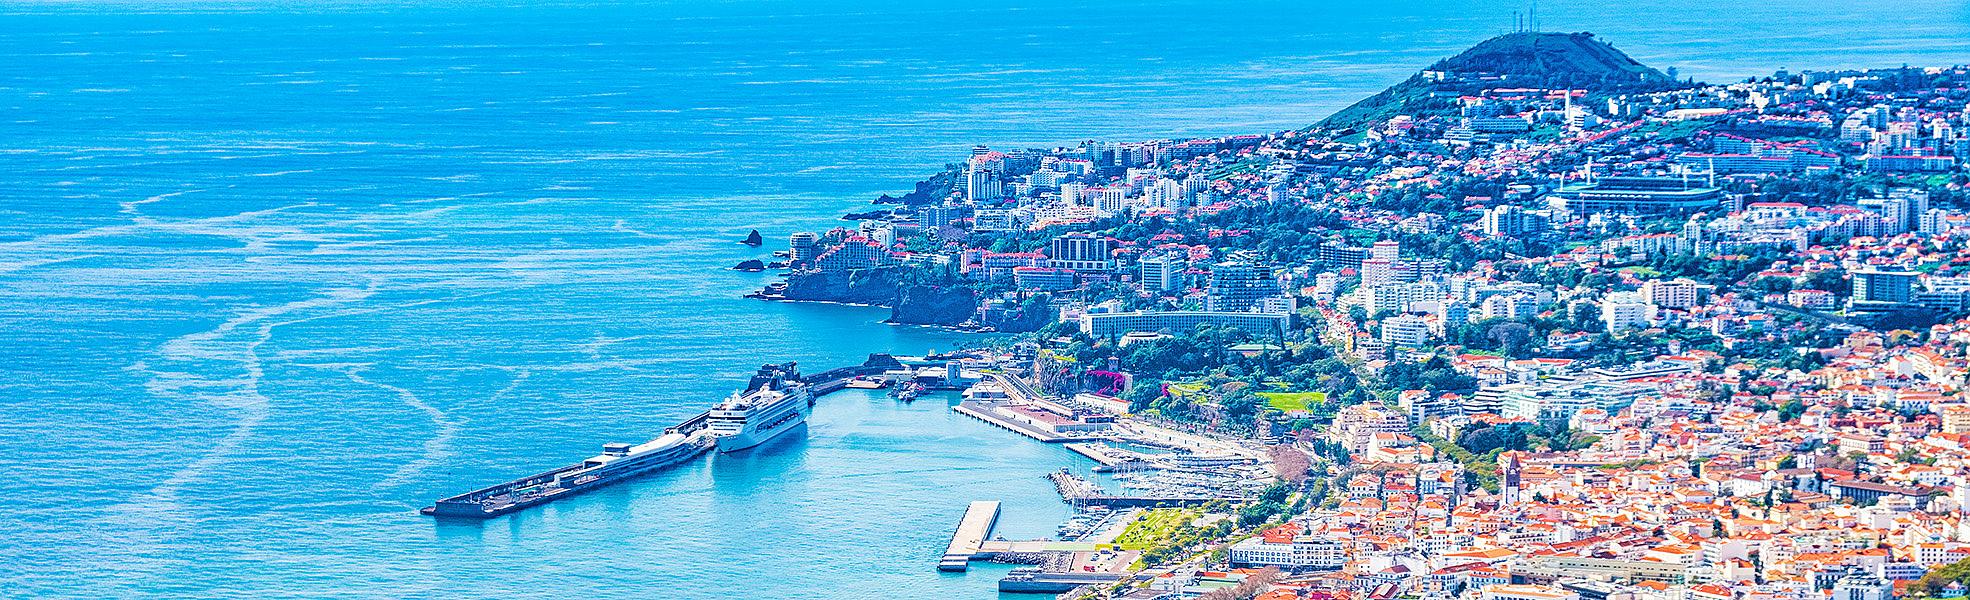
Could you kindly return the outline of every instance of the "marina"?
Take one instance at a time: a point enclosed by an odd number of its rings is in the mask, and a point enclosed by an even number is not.
[[[1074,514],[1056,528],[1053,539],[1014,541],[990,538],[990,529],[980,527],[989,511],[974,501],[939,564],[940,571],[965,571],[972,560],[1023,565],[999,580],[998,589],[1008,593],[1058,593],[1119,581],[1142,553],[1139,547],[1127,549],[1116,544],[1150,508],[1192,506],[1249,500],[1272,479],[1254,452],[1236,441],[1184,433],[1141,422],[1116,423],[1107,413],[1090,409],[1090,403],[1050,398],[1031,388],[1021,378],[990,372],[964,393],[964,399],[952,410],[1041,442],[1057,443],[1074,454],[1094,462],[1094,471],[1112,473],[1123,491],[1116,493],[1066,467],[1045,475],[1063,502],[1074,508]],[[998,507],[992,503],[989,513],[996,520]]]
[[[1125,457],[1111,452],[1111,449],[1099,444],[1083,443],[1067,443],[1062,446],[1069,450],[1093,460],[1104,466],[1113,466],[1122,464],[1130,461],[1133,457]]]
[[[938,565],[938,571],[966,572],[971,561],[982,560],[1008,564],[1032,565],[1016,569],[1000,580],[999,589],[1005,592],[1047,592],[1056,593],[1084,585],[1116,581],[1141,553],[1121,550],[1108,545],[1139,513],[1133,510],[1115,511],[1096,509],[1082,512],[1062,527],[1062,534],[1077,539],[1012,541],[990,538],[1001,513],[999,501],[972,501],[969,505]]]
[[[1140,514],[1136,509],[1113,510],[1104,507],[1090,507],[1076,512],[1074,516],[1057,528],[1056,535],[1066,541],[1103,544],[1112,542],[1125,526]]]
[[[602,454],[582,462],[439,500],[421,512],[440,518],[486,519],[584,493],[717,451],[736,452],[761,444],[806,421],[819,397],[841,389],[890,390],[887,396],[901,405],[932,389],[964,389],[963,398],[951,410],[1044,443],[1057,443],[1075,455],[1092,461],[1096,471],[1111,472],[1123,491],[1116,493],[1066,467],[1047,475],[1063,502],[1073,507],[1073,515],[1057,526],[1051,539],[1010,540],[992,537],[1003,515],[1000,500],[970,501],[936,567],[941,572],[967,572],[973,560],[1022,565],[998,581],[1001,592],[1054,593],[1118,580],[1142,552],[1113,544],[1150,507],[1193,505],[1246,498],[1263,474],[1247,451],[1233,443],[1137,423],[1118,424],[1112,415],[1082,402],[1047,397],[1019,377],[999,372],[967,373],[952,358],[940,365],[920,358],[873,355],[862,364],[803,378],[793,363],[762,365],[742,389],[708,410],[667,429],[659,438],[639,445],[607,444]]]

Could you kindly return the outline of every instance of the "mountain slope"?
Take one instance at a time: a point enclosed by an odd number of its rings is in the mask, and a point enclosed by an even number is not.
[[[1427,70],[1340,111],[1315,126],[1330,129],[1358,127],[1401,114],[1438,115],[1455,110],[1455,97],[1497,88],[1560,88],[1585,89],[1594,94],[1644,92],[1680,87],[1674,79],[1639,62],[1588,33],[1518,32],[1491,38],[1455,56],[1441,60]]]

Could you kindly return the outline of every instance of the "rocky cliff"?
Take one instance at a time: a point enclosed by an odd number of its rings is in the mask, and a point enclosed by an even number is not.
[[[901,289],[892,309],[891,322],[909,324],[938,325],[958,325],[970,320],[976,312],[978,301],[972,290],[960,287],[922,286],[912,286]]]
[[[873,202],[877,204],[896,204],[913,205],[934,204],[939,202],[949,195],[958,176],[957,165],[947,165],[945,170],[915,184],[914,190],[899,198],[884,194]]]
[[[897,294],[901,273],[899,269],[868,269],[861,270],[796,273],[787,279],[787,286],[783,296],[790,300],[837,302],[888,306],[893,302]]]
[[[899,268],[797,273],[787,278],[787,286],[782,296],[789,300],[838,302],[892,307],[891,322],[907,324],[936,325],[958,325],[970,320],[976,311],[977,299],[972,291],[963,287],[945,286],[907,285],[902,283],[903,270]]]

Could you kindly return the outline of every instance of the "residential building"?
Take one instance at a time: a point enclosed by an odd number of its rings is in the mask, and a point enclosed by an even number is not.
[[[1429,319],[1421,315],[1404,314],[1383,319],[1381,323],[1381,341],[1395,347],[1422,347],[1428,344],[1432,327]]]
[[[1188,269],[1188,261],[1172,253],[1144,258],[1138,261],[1139,279],[1145,289],[1164,292],[1176,290],[1184,286],[1184,271]]]

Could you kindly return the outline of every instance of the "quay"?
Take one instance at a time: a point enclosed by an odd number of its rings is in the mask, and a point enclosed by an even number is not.
[[[1091,414],[1087,411],[1050,400],[1019,378],[1000,373],[984,373],[976,384],[965,391],[963,400],[952,410],[1045,443],[1061,443],[1071,441],[1105,441],[1113,438],[1106,433],[1114,422],[1111,415]]]
[[[1054,484],[1058,493],[1071,504],[1080,505],[1087,499],[1100,497],[1104,495],[1100,487],[1092,482],[1072,474],[1067,468],[1062,469],[1047,476]]]
[[[1072,503],[1078,506],[1103,506],[1113,508],[1144,508],[1197,506],[1220,501],[1237,503],[1249,501],[1249,498],[1233,497],[1174,496],[1166,497],[1120,496],[1105,496],[1086,497]]]
[[[595,459],[563,466],[549,471],[439,499],[430,506],[418,510],[421,514],[442,519],[489,519],[561,499],[569,498],[639,476],[648,471],[671,467],[709,452],[714,445],[714,439],[706,429],[710,412],[706,411],[665,430],[666,435],[679,434],[684,436],[686,449],[675,458],[653,467],[636,469],[632,472],[606,476],[583,475],[604,464]],[[605,447],[604,458],[610,457],[615,448]],[[627,448],[628,444],[613,444],[618,448]]]
[[[581,476],[601,465],[591,459],[499,484],[439,499],[431,506],[420,509],[421,514],[442,518],[488,519],[560,499],[571,497],[635,476],[635,472],[613,477]],[[676,459],[658,466],[668,466],[705,453],[713,446],[711,437],[703,431],[708,412],[666,430],[666,435],[682,434],[685,441],[675,455]],[[628,444],[616,445],[627,449]]]
[[[954,407],[953,411],[1046,443],[1061,443],[1075,438],[1066,437],[1040,428],[993,414],[991,406],[984,402],[966,400]]]
[[[1058,594],[1068,592],[1083,586],[1112,583],[1121,579],[1122,574],[1109,572],[1048,572],[1035,568],[1022,568],[1014,570],[999,582],[999,591],[1015,593],[1049,593]]]
[[[1062,446],[1069,450],[1091,459],[1104,466],[1113,466],[1128,462],[1131,458],[1117,456],[1109,453],[1106,448],[1098,444],[1086,443],[1067,443]]]
[[[606,446],[604,456],[436,500],[432,505],[419,510],[420,514],[441,518],[488,519],[579,494],[635,477],[647,471],[671,466],[697,457],[709,451],[713,445],[713,438],[706,429],[711,411],[704,411],[664,430],[666,435],[681,434],[685,440],[683,447],[661,464],[613,474],[590,474],[614,458],[610,453],[631,447],[625,443]],[[797,376],[794,363],[763,366],[748,385],[747,390],[756,389],[764,377],[780,373],[792,373],[791,377],[807,387],[812,399],[847,387],[855,379],[894,370],[903,365],[895,357],[885,354],[871,354],[863,364],[834,369],[803,378]]]
[[[583,488],[546,488],[547,484],[554,482],[564,473],[580,469],[584,465],[574,464],[511,481],[440,499],[431,506],[420,509],[421,514],[442,518],[452,517],[474,519],[491,518],[579,493]],[[529,493],[540,488],[539,493]]]
[[[1078,442],[1064,444],[1063,447],[1099,463],[1093,470],[1098,473],[1138,470],[1148,468],[1160,468],[1165,465],[1173,464],[1194,459],[1182,456],[1157,456],[1115,447],[1100,442]]]
[[[1099,466],[1094,469],[1098,472],[1126,470],[1132,467],[1151,466],[1167,463],[1180,463],[1192,458],[1179,455],[1157,455],[1134,451],[1109,445],[1101,442],[1079,442],[1062,445],[1067,449],[1097,462]]]
[[[1003,540],[989,540],[980,545],[980,551],[973,556],[982,559],[988,559],[999,555],[1012,554],[1052,552],[1092,552],[1099,549],[1099,544],[1088,542],[1077,542],[1040,539],[1015,541]]]
[[[969,505],[965,514],[961,520],[945,553],[941,559],[938,567],[940,571],[962,572],[967,570],[971,559],[979,556],[1000,514],[1000,501],[973,501]]]
[[[1115,508],[1165,507],[1174,506],[1194,506],[1219,501],[1241,502],[1249,499],[1236,497],[1180,496],[1115,496],[1107,494],[1100,486],[1063,468],[1059,471],[1047,475],[1064,501],[1074,506],[1101,506]]]

